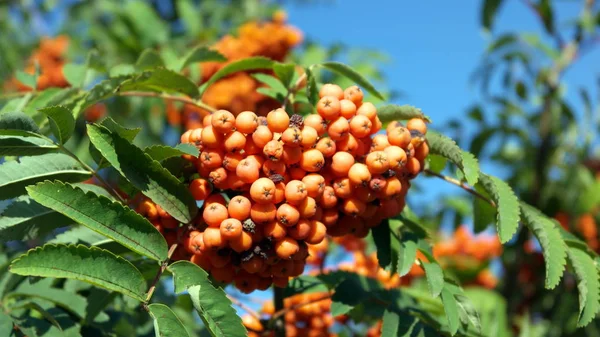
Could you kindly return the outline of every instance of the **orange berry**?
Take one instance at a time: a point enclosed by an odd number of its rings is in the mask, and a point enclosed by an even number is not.
[[[272,221],[276,218],[276,211],[277,209],[275,205],[271,203],[265,203],[261,204],[257,203],[251,206],[251,210],[250,215],[251,218],[255,223],[260,224]]]
[[[302,148],[298,147],[293,147],[283,146],[283,150],[281,158],[286,165],[292,165],[300,162],[302,155]]]
[[[231,240],[241,236],[242,230],[242,224],[238,219],[230,218],[225,220],[220,224],[220,228],[221,236],[226,240]]]
[[[290,119],[286,111],[281,108],[273,110],[267,114],[267,124],[269,129],[273,132],[284,132],[289,126]]]
[[[279,141],[275,140],[271,140],[264,146],[263,151],[264,156],[270,160],[275,161],[277,161],[282,157],[283,153],[283,144]]]
[[[238,153],[228,153],[223,156],[222,165],[223,167],[229,171],[234,172],[236,171],[237,166],[239,163],[244,157],[244,156]]]
[[[408,130],[414,130],[418,131],[422,134],[425,135],[427,132],[427,125],[423,119],[417,118],[413,118],[408,121],[406,126]]]
[[[204,230],[202,239],[203,237],[204,246],[208,249],[217,250],[215,249],[225,248],[226,242],[221,235],[220,229],[218,228],[209,227]]]
[[[353,117],[350,121],[349,125],[350,127],[350,131],[354,136],[358,138],[362,138],[370,135],[373,124],[370,119],[366,116],[362,115],[358,115]]]
[[[290,127],[283,132],[281,136],[281,140],[284,144],[286,146],[293,147],[300,146],[302,142],[302,132],[299,128],[295,127]]]
[[[310,220],[311,229],[306,239],[305,240],[306,243],[311,244],[317,244],[322,242],[327,232],[327,228],[326,227],[322,222],[313,220],[311,222]]]
[[[275,241],[277,241],[281,240],[286,237],[287,233],[287,229],[284,225],[277,221],[272,221],[268,223],[263,227],[263,233],[265,237],[271,239]]]
[[[401,148],[394,145],[386,147],[383,151],[387,154],[389,164],[389,168],[396,171],[401,170],[406,163],[407,159],[406,152]]]
[[[270,203],[273,201],[275,194],[275,185],[271,179],[265,178],[260,178],[252,183],[250,190],[250,195],[253,200],[258,203]]]
[[[300,167],[304,170],[308,172],[317,172],[321,170],[325,163],[324,156],[319,150],[315,149],[310,149],[303,152],[301,158],[300,163]]]
[[[361,115],[365,116],[371,120],[372,121],[374,121],[377,115],[377,110],[375,106],[372,103],[368,102],[364,102],[357,110],[356,115]]]
[[[329,136],[332,140],[337,141],[346,138],[350,130],[348,121],[343,117],[339,117],[330,123],[327,129]]]
[[[211,227],[219,227],[222,221],[228,218],[228,213],[227,208],[223,205],[219,203],[211,203],[210,205],[206,205],[203,214],[203,218],[207,225]]]
[[[371,179],[371,173],[367,165],[360,163],[353,164],[348,173],[348,177],[351,183],[355,185],[364,185],[366,186]]]
[[[297,241],[289,237],[286,237],[279,241],[275,242],[275,249],[276,253],[280,258],[285,259],[289,259],[291,256],[299,251],[299,247]]]
[[[336,152],[336,143],[326,136],[318,141],[316,145],[316,149],[320,151],[323,155],[323,156],[327,158],[333,156]]]
[[[319,115],[323,117],[323,119],[328,120],[333,120],[337,118],[340,114],[340,102],[338,98],[331,96],[323,96],[318,102],[316,108]]]
[[[252,139],[254,143],[258,148],[262,149],[267,143],[273,139],[273,133],[268,127],[260,124],[252,135]]]
[[[300,214],[297,208],[289,204],[283,204],[278,207],[276,216],[278,221],[282,224],[289,227],[293,226],[297,223],[300,218]]]
[[[301,134],[301,144],[304,149],[312,148],[316,143],[319,136],[317,130],[310,126],[305,125],[302,129]]]
[[[310,233],[311,229],[310,221],[306,219],[300,219],[295,225],[289,228],[288,229],[288,235],[296,240],[303,240],[308,237],[309,233]]]
[[[326,132],[327,128],[327,123],[320,115],[316,114],[311,114],[304,118],[304,126],[309,126],[313,128],[317,131],[318,135],[321,136]]]
[[[323,192],[321,197],[319,201],[319,205],[324,208],[326,209],[335,207],[337,204],[337,199],[334,188],[331,186],[326,186],[323,188]]]
[[[392,129],[387,133],[388,137],[389,144],[398,146],[402,148],[406,148],[410,142],[411,141],[411,137],[410,132],[409,130],[403,127],[397,127],[393,129]]]
[[[333,174],[339,177],[347,176],[350,169],[355,162],[354,157],[350,153],[346,152],[337,152],[332,156],[331,170]]]
[[[258,119],[257,115],[253,112],[249,111],[244,111],[237,115],[235,122],[235,126],[238,131],[246,134],[250,134],[254,132],[258,126]]]
[[[350,100],[346,99],[342,99],[341,101],[340,99],[340,115],[346,119],[350,119],[355,116],[357,109],[356,105]]]
[[[344,98],[351,101],[356,105],[358,106],[362,104],[362,102],[364,95],[361,89],[357,86],[353,86],[346,88],[344,91]]]
[[[202,133],[201,140],[204,147],[212,149],[216,149],[222,146],[223,140],[223,133],[218,132],[212,125],[206,127],[202,129]]]
[[[212,114],[211,123],[212,127],[218,132],[222,134],[228,133],[228,132],[232,131],[235,125],[235,116],[231,112],[224,110],[218,110]]]
[[[381,174],[388,171],[390,165],[387,154],[383,151],[374,151],[367,155],[365,162],[370,172],[374,174]]]
[[[307,189],[305,184],[301,181],[297,180],[293,180],[288,182],[285,189],[285,198],[287,202],[293,205],[297,205],[301,203],[308,195]]]
[[[310,218],[314,216],[316,214],[317,208],[316,202],[314,198],[310,197],[306,197],[297,207],[300,214],[300,217],[305,218]]]
[[[241,235],[237,238],[229,241],[229,246],[236,252],[240,253],[248,250],[251,249],[253,241],[251,234],[245,231],[242,231]]]
[[[344,97],[344,92],[341,87],[335,84],[328,83],[323,85],[319,91],[319,97],[321,98],[327,96],[332,96],[337,98],[338,99],[343,99]]]
[[[227,152],[238,152],[244,149],[246,144],[246,136],[240,132],[236,131],[232,131],[225,135],[224,143],[224,147]]]
[[[229,216],[235,219],[242,221],[248,219],[250,216],[251,203],[249,199],[243,196],[238,195],[238,196],[233,197],[230,201],[228,205],[228,210]]]
[[[346,214],[350,215],[355,216],[362,214],[366,209],[366,203],[354,197],[352,197],[347,199],[343,200],[342,207],[342,211]]]
[[[246,158],[239,162],[236,168],[236,174],[239,179],[245,183],[252,183],[258,179],[260,174],[260,167],[250,159]]]

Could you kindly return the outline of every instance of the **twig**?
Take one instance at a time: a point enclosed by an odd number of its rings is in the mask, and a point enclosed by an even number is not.
[[[182,102],[184,103],[193,105],[208,111],[213,112],[217,111],[217,109],[205,103],[200,100],[196,100],[186,97],[182,96],[178,96],[161,93],[149,92],[142,92],[133,91],[129,92],[120,92],[116,94],[120,96],[141,97],[153,97]]]
[[[13,98],[25,96],[31,93],[31,91],[23,91],[21,92],[13,92],[0,95],[0,100],[10,99]]]
[[[125,201],[121,195],[105,180],[101,176],[98,172],[82,161],[76,155],[61,144],[55,143],[61,150],[81,164],[85,169],[91,172],[93,176],[97,178],[99,182],[105,186],[111,194],[121,202],[125,204]]]
[[[292,94],[295,94],[296,92],[299,88],[301,84],[306,78],[307,76],[305,71],[298,79],[291,88],[289,88],[282,105],[282,108],[285,109],[287,105]]]
[[[496,207],[496,204],[494,202],[478,192],[474,189],[466,184],[456,179],[437,173],[429,169],[425,169],[424,172],[429,175],[434,176],[446,181],[459,187],[471,194],[489,203],[492,207]]]
[[[156,289],[156,286],[162,275],[168,266],[168,264],[172,256],[176,250],[179,244],[180,243],[176,242],[170,247],[166,260],[162,262],[162,263],[155,277],[150,286],[144,303],[144,307],[147,307],[147,305]]]
[[[252,316],[257,319],[260,319],[260,314],[259,314],[255,311],[243,303],[238,299],[230,295],[227,295],[227,296],[231,301],[231,302],[245,311]]]

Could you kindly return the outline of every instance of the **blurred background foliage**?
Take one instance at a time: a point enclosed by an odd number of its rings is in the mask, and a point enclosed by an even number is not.
[[[76,97],[79,88],[89,88],[106,78],[133,73],[154,62],[162,62],[166,68],[183,72],[200,85],[223,64],[193,63],[181,68],[180,59],[196,46],[211,46],[231,60],[257,55],[307,66],[327,60],[342,60],[373,81],[389,100],[401,98],[400,91],[410,92],[410,88],[389,88],[381,66],[391,58],[376,51],[357,49],[341,43],[326,47],[303,36],[302,27],[290,27],[276,2],[251,0],[155,1],[4,1],[0,3],[0,82],[4,83],[0,101],[0,113],[14,109],[31,111],[50,102]],[[445,125],[432,124],[434,128],[445,132],[486,165],[497,168],[523,200],[558,220],[564,229],[585,240],[595,252],[600,252],[598,225],[600,218],[600,159],[598,153],[600,122],[600,77],[597,87],[570,88],[580,93],[577,104],[566,98],[565,72],[599,43],[600,5],[592,0],[582,0],[580,14],[557,23],[554,4],[560,0],[522,0],[524,8],[543,28],[543,34],[515,31],[494,35],[494,18],[503,6],[503,0],[481,0],[481,25],[493,36],[471,78],[480,89],[481,98],[465,113]],[[553,291],[544,290],[543,261],[537,242],[523,230],[507,245],[501,248],[489,228],[489,216],[472,216],[473,199],[458,190],[455,194],[412,208],[424,224],[436,233],[434,252],[443,265],[460,279],[479,311],[486,336],[599,336],[600,324],[596,319],[588,327],[576,330],[577,310],[576,282],[572,274]],[[183,131],[198,126],[206,111],[176,102],[155,98],[116,97],[82,110],[76,139],[67,144],[79,157],[93,163],[84,135],[84,121],[95,121],[108,115],[126,126],[144,128],[135,142],[143,146],[159,142],[174,145]],[[29,284],[16,276],[0,277],[0,290],[14,288],[23,293],[56,294],[65,298],[61,306],[46,298],[36,299],[35,305],[59,318],[87,297],[87,310],[94,310],[93,303],[102,299],[112,303],[81,328],[82,336],[120,336],[153,336],[152,321],[132,303],[77,282],[45,280]],[[203,101],[237,112],[249,110],[265,113],[279,104],[267,81],[254,73],[241,73],[221,80],[203,95]],[[348,262],[349,251],[367,267],[372,245],[371,238],[363,242],[336,242],[315,253],[317,267],[327,255],[329,266]],[[190,329],[202,333],[190,303],[172,295],[170,286],[162,283],[156,295],[164,303],[169,303]],[[426,286],[418,267],[407,278],[390,283],[420,289]],[[55,241],[95,243],[88,232],[71,233],[75,238],[59,233]],[[333,73],[321,72],[320,83],[333,82],[345,87],[354,83]],[[338,328],[339,335],[364,335],[372,321],[351,328]],[[10,254],[37,245],[34,241],[2,246]],[[432,156],[429,169],[453,175],[440,159]],[[3,274],[10,259],[4,254],[0,258]],[[418,184],[424,193],[432,187],[426,181]],[[372,96],[366,98],[376,104],[383,103]],[[297,1],[311,7],[314,1]],[[76,296],[64,290],[76,290]]]

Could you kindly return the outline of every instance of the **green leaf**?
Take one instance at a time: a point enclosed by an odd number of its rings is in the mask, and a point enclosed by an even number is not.
[[[291,87],[293,83],[295,72],[295,64],[290,64],[274,63],[273,70],[277,77],[281,82],[287,88]]]
[[[420,118],[430,123],[431,123],[431,120],[428,116],[424,115],[421,109],[408,105],[397,105],[391,104],[380,107],[377,111],[377,115],[383,124],[388,123],[394,121],[404,120],[408,120],[414,118]]]
[[[243,71],[255,70],[264,69],[272,69],[275,63],[275,61],[265,57],[250,57],[233,62],[229,64],[222,68],[218,71],[205,83],[200,87],[200,95],[211,85],[220,79],[235,73]]]
[[[0,200],[9,199],[26,193],[25,187],[48,179],[57,179],[67,182],[79,182],[88,179],[92,174],[85,169],[74,159],[66,155],[60,154],[47,154],[42,156],[32,157],[24,157],[17,161],[6,162],[0,166]]]
[[[426,263],[422,262],[422,265],[425,271],[428,286],[431,293],[432,297],[436,297],[439,296],[444,286],[444,276],[443,271],[439,264],[435,262]]]
[[[154,320],[154,326],[156,337],[179,337],[190,336],[182,322],[168,306],[159,303],[155,303],[148,306],[149,312]]]
[[[3,210],[0,217],[0,242],[5,242],[15,240],[24,241],[42,237],[57,228],[69,225],[73,222],[63,215],[45,207],[32,200],[27,196],[22,196],[16,199]]]
[[[458,330],[460,322],[457,302],[454,296],[448,289],[444,288],[441,292],[441,297],[444,308],[445,313],[447,318],[451,334],[451,335],[455,335]]]
[[[110,97],[114,96],[121,83],[131,78],[130,76],[120,76],[107,79],[102,81],[96,85],[91,89],[89,91],[83,100],[81,111],[90,106],[98,102],[106,99]]]
[[[56,245],[48,244],[29,251],[12,262],[9,270],[17,275],[77,279],[106,289],[124,294],[140,301],[144,301],[146,283],[142,275],[130,262],[107,251],[93,247],[89,248],[82,245]]]
[[[484,231],[489,225],[495,222],[496,213],[496,209],[491,205],[487,202],[476,196],[473,200],[473,218],[474,232],[477,233]],[[491,198],[484,188],[481,183],[478,182],[474,187],[477,192],[486,198],[491,199]]]
[[[392,262],[392,258],[391,237],[389,219],[386,219],[377,226],[373,227],[372,232],[373,237],[377,251],[377,258],[380,266],[385,269],[389,267]]]
[[[453,294],[456,300],[459,308],[460,309],[461,319],[465,324],[470,323],[475,327],[477,331],[481,334],[481,323],[479,315],[473,304],[470,299],[466,296],[462,290],[457,294]]]
[[[37,298],[49,301],[70,312],[78,318],[83,318],[85,314],[85,310],[87,305],[87,299],[77,294],[62,289],[56,288],[52,286],[53,279],[45,279],[35,283],[23,282],[12,292],[6,296]]]
[[[396,337],[397,335],[400,323],[400,316],[396,312],[385,310],[382,321],[381,333],[381,337]]]
[[[482,24],[485,29],[491,30],[495,19],[496,13],[502,3],[502,0],[485,0],[483,4],[481,18]]]
[[[185,291],[189,288],[193,286],[205,284],[208,280],[208,273],[198,266],[188,261],[182,260],[169,265],[168,270],[173,274],[174,278],[174,283],[175,293],[179,294]]]
[[[549,0],[540,0],[535,6],[543,23],[546,30],[549,34],[554,34],[555,29],[554,26],[554,13],[551,1]]]
[[[45,108],[39,110],[47,115],[50,125],[53,134],[61,144],[66,143],[73,133],[75,126],[75,120],[71,111],[63,106],[54,106]]]
[[[17,70],[15,74],[16,79],[23,84],[33,89],[37,88],[37,79],[38,75],[36,69],[36,73],[32,74],[30,74],[20,70]]]
[[[319,65],[339,74],[351,80],[379,99],[384,100],[384,98],[375,88],[370,82],[357,72],[350,67],[342,63],[336,62],[324,62]]]
[[[144,72],[143,73],[121,83],[119,91],[123,92],[132,91],[150,91],[159,92],[180,93],[195,98],[199,96],[198,89],[194,83],[186,77],[173,71],[162,68]]]
[[[145,49],[141,54],[137,60],[134,68],[138,71],[143,71],[151,69],[160,67],[164,67],[164,62],[159,54],[155,50],[149,49]]]
[[[9,331],[13,330],[13,325],[12,318],[6,314],[5,314],[3,310],[0,310],[0,331]]]
[[[336,317],[337,316],[344,315],[350,312],[354,307],[344,303],[335,301],[331,303],[331,307],[330,311],[332,316]]]
[[[307,75],[307,96],[310,102],[313,106],[316,106],[319,100],[319,91],[318,91],[316,78],[311,69],[311,67],[306,67],[305,71]]]
[[[66,79],[72,87],[79,88],[83,85],[88,69],[87,64],[82,64],[68,63],[63,66],[62,71]]]
[[[32,156],[50,153],[58,151],[58,146],[51,142],[43,138],[38,138],[38,135],[26,131],[14,130],[0,130],[0,155],[5,156]]]
[[[483,186],[490,195],[497,206],[497,219],[496,223],[498,233],[501,243],[507,243],[517,231],[519,225],[520,209],[519,201],[510,186],[505,182],[494,176],[481,175],[480,179]]]
[[[59,234],[54,238],[47,243],[60,244],[77,244],[92,245],[95,243],[105,239],[105,237],[98,233],[84,226],[76,225],[63,232]]]
[[[185,68],[191,64],[202,62],[210,62],[208,61],[217,62],[222,62],[227,61],[227,58],[219,52],[215,50],[210,49],[205,46],[198,46],[193,49],[182,59],[181,64],[179,68],[181,70]]]
[[[600,309],[600,282],[598,272],[598,268],[593,259],[586,251],[580,249],[575,246],[570,245],[567,250],[568,259],[572,266],[577,279],[577,286],[579,293],[579,309],[578,327],[582,327],[587,325],[593,320]]]
[[[188,189],[174,176],[148,155],[119,135],[99,125],[87,125],[89,139],[112,166],[145,195],[176,219],[184,223],[189,223],[197,213],[198,208]]]
[[[153,145],[145,148],[144,152],[157,161],[162,161],[172,157],[176,157],[188,154],[198,158],[199,151],[195,145],[189,144],[179,144],[175,147],[173,147],[162,145]]]
[[[398,256],[397,269],[399,276],[405,276],[410,270],[415,262],[418,245],[417,242],[418,238],[412,233],[408,232],[404,232],[400,239],[400,243]]]
[[[556,224],[536,209],[521,201],[521,215],[523,223],[528,226],[542,247],[546,269],[545,286],[548,290],[556,287],[563,275],[566,263],[567,247]]]
[[[131,209],[118,202],[114,202],[103,196],[97,195],[92,192],[86,192],[77,187],[59,182],[47,182],[27,187],[28,194],[39,203],[64,215],[98,233],[112,239],[131,250],[155,260],[160,261],[166,260],[168,247],[166,242],[158,230],[146,219]]]
[[[22,112],[8,112],[1,115],[0,120],[0,129],[4,129],[17,130],[27,131],[35,133],[39,133],[40,131],[38,126],[31,117],[26,114]]]
[[[446,165],[447,161],[447,159],[441,156],[433,154],[431,154],[427,156],[427,158],[429,166],[429,170],[439,174],[443,171]]]
[[[219,337],[238,337],[247,336],[247,329],[243,326],[241,318],[237,314],[235,309],[231,306],[231,302],[227,297],[223,289],[215,287],[208,282],[204,284],[190,287],[189,292],[194,307],[212,336]]]
[[[430,153],[442,156],[446,158],[459,167],[464,174],[467,181],[470,185],[475,185],[479,178],[479,165],[477,160],[471,153],[464,151],[451,139],[436,132],[429,131],[427,135],[427,139],[430,149]]]
[[[264,83],[265,84],[276,93],[281,95],[284,96],[287,94],[287,88],[280,81],[280,80],[273,76],[267,74],[261,73],[256,73],[251,75],[254,78],[260,82]],[[264,88],[258,88],[261,89],[266,89]]]

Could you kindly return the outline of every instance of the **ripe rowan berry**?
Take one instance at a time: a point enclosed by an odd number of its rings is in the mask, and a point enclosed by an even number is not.
[[[280,108],[273,110],[267,114],[267,124],[269,128],[272,132],[283,132],[289,127],[290,119],[286,111]]]
[[[237,115],[235,122],[235,128],[240,132],[247,134],[251,134],[255,131],[258,126],[258,116],[254,112],[248,111],[243,111]]]
[[[218,110],[212,114],[211,123],[212,127],[218,132],[222,134],[228,133],[228,132],[232,131],[235,125],[235,116],[231,112],[224,110]]]
[[[319,97],[322,98],[326,96],[330,96],[334,97],[338,99],[343,99],[344,97],[344,92],[341,87],[335,84],[327,83],[323,85],[319,91]]]

